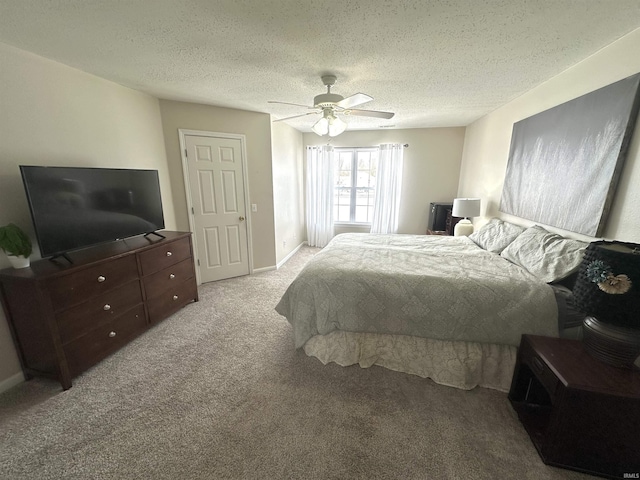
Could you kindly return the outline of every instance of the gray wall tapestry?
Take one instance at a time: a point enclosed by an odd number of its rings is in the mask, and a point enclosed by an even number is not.
[[[640,106],[639,73],[515,123],[513,127],[509,157],[501,199],[500,211],[548,225],[591,236],[601,236],[620,176]]]

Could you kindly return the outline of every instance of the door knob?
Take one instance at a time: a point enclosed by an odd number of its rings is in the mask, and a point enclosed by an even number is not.
[[[240,221],[244,221],[245,219],[245,217],[244,216],[240,216],[239,219]]]

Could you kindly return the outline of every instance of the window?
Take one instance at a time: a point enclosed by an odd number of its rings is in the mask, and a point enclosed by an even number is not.
[[[373,211],[376,188],[376,181],[378,161],[378,148],[335,148],[338,163],[336,174],[334,193],[334,223],[347,223],[370,224],[373,217]]]

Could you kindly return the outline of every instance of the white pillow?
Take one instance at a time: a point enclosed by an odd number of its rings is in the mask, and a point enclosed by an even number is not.
[[[500,253],[519,235],[525,230],[524,228],[501,220],[497,218],[492,218],[488,223],[483,226],[477,231],[468,236],[472,240],[480,247],[488,251],[496,253]]]
[[[548,283],[561,280],[577,271],[582,260],[585,248],[589,244],[577,240],[567,239],[561,236],[550,232],[539,226],[532,226],[527,229],[501,252],[502,257],[524,268],[542,280]]]

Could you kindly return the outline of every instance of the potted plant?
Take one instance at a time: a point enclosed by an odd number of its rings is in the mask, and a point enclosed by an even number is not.
[[[0,227],[0,247],[6,254],[14,268],[25,268],[29,266],[29,257],[32,252],[32,245],[29,238],[20,227],[12,223],[7,224],[7,225]]]

